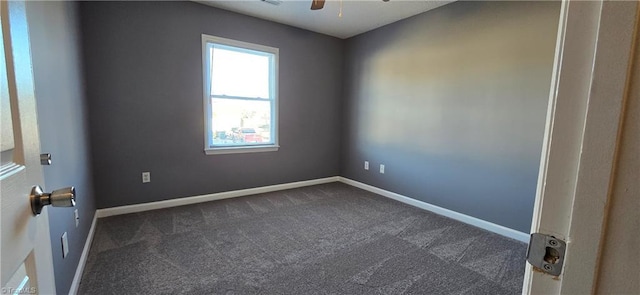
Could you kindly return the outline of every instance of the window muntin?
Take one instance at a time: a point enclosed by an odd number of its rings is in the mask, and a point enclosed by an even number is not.
[[[208,154],[265,151],[272,151],[277,150],[277,71],[278,49],[270,47],[205,35],[203,35],[203,47],[205,106],[205,150]]]

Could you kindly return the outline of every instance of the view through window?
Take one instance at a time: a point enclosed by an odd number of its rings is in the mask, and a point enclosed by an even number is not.
[[[205,98],[208,109],[206,113],[207,125],[206,150],[228,150],[242,147],[244,152],[249,148],[277,147],[276,72],[278,49],[264,46],[210,36],[203,35],[203,50],[205,50],[205,90],[208,94]]]

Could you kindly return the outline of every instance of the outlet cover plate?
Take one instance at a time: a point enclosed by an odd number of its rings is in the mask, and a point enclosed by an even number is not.
[[[150,172],[142,172],[142,183],[149,183],[150,181]]]

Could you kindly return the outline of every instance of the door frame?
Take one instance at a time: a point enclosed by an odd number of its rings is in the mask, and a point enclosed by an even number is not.
[[[531,231],[552,235],[568,242],[562,275],[555,277],[544,274],[527,264],[523,286],[523,294],[592,294],[596,288],[599,256],[608,200],[611,189],[622,116],[629,83],[630,66],[632,62],[632,47],[639,10],[637,1],[569,1],[562,2],[542,154]]]

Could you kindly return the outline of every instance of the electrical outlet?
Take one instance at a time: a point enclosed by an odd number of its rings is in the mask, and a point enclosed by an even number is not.
[[[74,212],[75,223],[76,229],[79,225],[79,216],[78,209],[75,209]]]
[[[364,168],[365,170],[369,170],[369,162],[368,161],[364,161]]]
[[[380,173],[383,174],[385,173],[385,166],[384,164],[380,164]]]
[[[62,248],[63,253],[63,258],[66,258],[67,254],[68,256],[69,250],[67,235],[67,232],[64,232],[61,238]]]
[[[150,178],[150,172],[142,172],[142,183],[149,183],[151,181]]]

